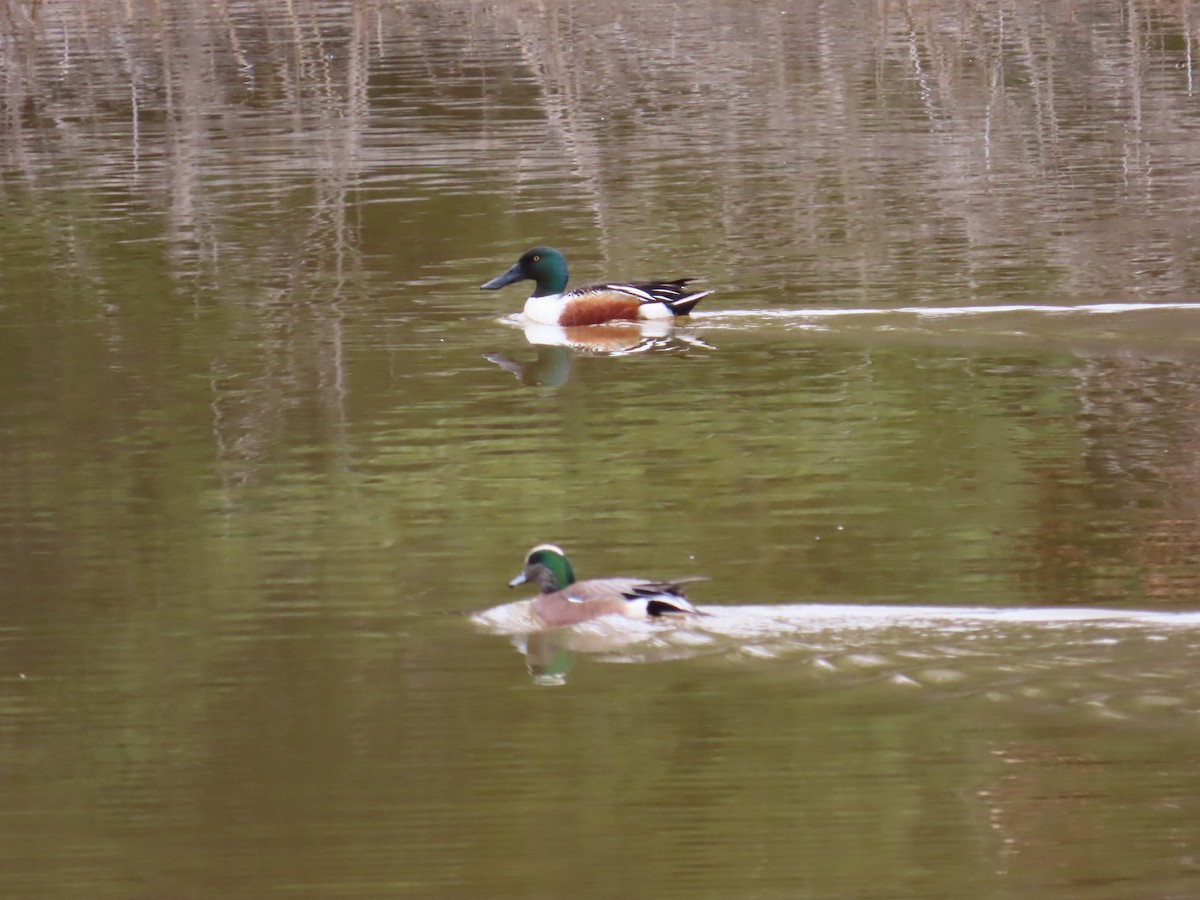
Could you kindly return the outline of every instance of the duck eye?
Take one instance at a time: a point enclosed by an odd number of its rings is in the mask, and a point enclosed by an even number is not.
[[[539,262],[541,258],[540,255],[534,255],[532,259],[533,262]]]

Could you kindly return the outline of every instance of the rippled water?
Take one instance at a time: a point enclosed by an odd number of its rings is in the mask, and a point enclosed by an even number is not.
[[[1175,3],[524,3],[247,3],[12,4],[0,21],[0,380],[0,576],[0,895],[19,897],[1165,897],[1197,894],[1200,521],[1200,303],[1193,10]],[[477,289],[539,242],[566,252],[574,281],[695,275],[717,291],[678,329],[532,329],[519,320],[523,291]],[[532,543],[564,544],[581,575],[710,576],[691,595],[710,615],[685,625],[603,621],[547,635],[506,585]]]

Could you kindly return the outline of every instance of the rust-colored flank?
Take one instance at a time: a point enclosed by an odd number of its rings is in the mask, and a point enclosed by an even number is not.
[[[588,296],[570,300],[566,305],[559,319],[559,325],[565,327],[593,325],[615,320],[638,320],[642,301],[630,295],[613,292],[589,294]]]

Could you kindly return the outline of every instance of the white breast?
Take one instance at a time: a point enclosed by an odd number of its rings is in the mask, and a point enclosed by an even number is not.
[[[561,294],[555,294],[538,297],[529,297],[524,306],[524,314],[526,318],[532,321],[545,324],[557,324],[564,305]]]

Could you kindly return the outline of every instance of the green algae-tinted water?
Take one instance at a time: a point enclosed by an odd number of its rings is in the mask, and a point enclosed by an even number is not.
[[[1173,3],[852,6],[840,4],[598,3],[43,4],[3,19],[0,239],[0,895],[19,897],[607,898],[1188,896],[1197,892],[1197,784],[1200,366],[1192,26]],[[476,626],[463,613],[518,599],[504,587],[532,543],[564,543],[580,574],[709,575],[692,596],[717,614],[692,633],[646,629],[618,642],[572,634],[568,647]],[[538,242],[566,251],[575,281],[696,275],[717,290],[675,334],[554,337],[515,323],[524,293],[477,288]],[[535,684],[529,666],[557,659],[557,685]]]

